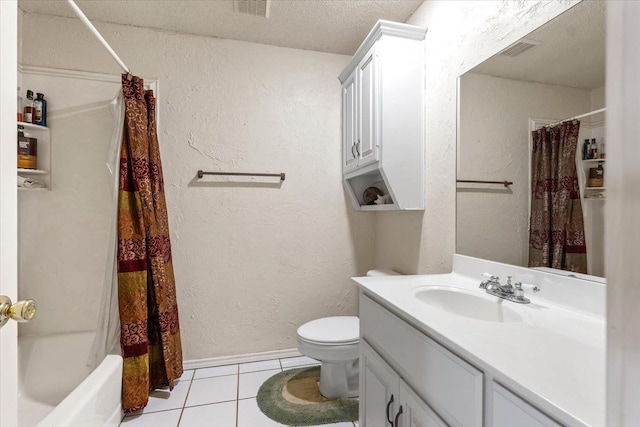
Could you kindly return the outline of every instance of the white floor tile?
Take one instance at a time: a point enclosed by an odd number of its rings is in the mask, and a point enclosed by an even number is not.
[[[185,408],[180,421],[180,427],[210,427],[214,425],[217,427],[236,427],[236,407],[237,401],[227,402],[200,406]]]
[[[169,389],[160,390],[156,390],[150,393],[149,401],[147,405],[143,410],[143,414],[174,409],[179,409],[184,406],[191,381],[179,379],[171,392]]]
[[[221,376],[238,374],[238,365],[237,364],[233,365],[220,366],[216,367],[196,369],[194,379],[198,379],[205,378]]]
[[[237,427],[265,427],[284,426],[270,419],[260,411],[255,398],[250,399],[238,400],[238,422]]]
[[[289,368],[306,366],[315,365],[319,365],[320,361],[305,356],[296,357],[290,358],[280,359],[283,369],[287,369]]]
[[[281,369],[280,363],[278,359],[262,361],[257,362],[245,363],[239,365],[239,370],[240,374],[250,372],[269,370],[276,369]]]
[[[266,380],[282,371],[278,368],[273,370],[244,373],[239,375],[239,379],[238,398],[241,399],[256,397],[258,391],[260,387]]]
[[[315,426],[310,426],[313,427],[352,427],[355,425],[351,422],[342,422],[340,423],[326,424]]]
[[[221,402],[226,401],[232,401],[237,399],[237,376],[227,376],[199,379],[194,379],[192,383],[186,403],[186,406],[194,406]]]
[[[125,417],[121,423],[121,427],[177,427],[180,419],[181,409],[173,410]]]
[[[193,377],[194,371],[193,369],[191,370],[184,370],[182,376],[178,379],[185,381],[191,380]]]

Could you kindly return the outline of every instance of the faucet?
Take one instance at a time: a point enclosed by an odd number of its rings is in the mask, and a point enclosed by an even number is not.
[[[482,276],[486,278],[480,283],[479,287],[486,290],[487,293],[513,302],[525,304],[531,303],[529,299],[524,297],[524,289],[532,290],[535,293],[540,291],[539,287],[535,285],[527,284],[521,282],[517,282],[512,285],[511,280],[512,276],[507,276],[507,283],[504,285],[500,285],[498,277],[489,273],[483,273]]]

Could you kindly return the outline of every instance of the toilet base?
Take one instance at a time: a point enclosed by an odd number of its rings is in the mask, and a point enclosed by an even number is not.
[[[321,361],[319,390],[325,398],[333,399],[344,398],[352,398],[358,396],[359,378],[359,359],[347,361]]]

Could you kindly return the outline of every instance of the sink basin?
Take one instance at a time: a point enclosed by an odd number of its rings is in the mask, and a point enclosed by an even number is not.
[[[518,313],[508,306],[510,302],[492,297],[486,297],[473,292],[463,290],[458,288],[439,286],[419,287],[415,292],[415,297],[422,302],[432,307],[446,311],[453,314],[477,320],[495,322],[521,322],[522,318]]]

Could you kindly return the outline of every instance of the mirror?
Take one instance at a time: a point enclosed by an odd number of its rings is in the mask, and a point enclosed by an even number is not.
[[[501,52],[493,56],[460,77],[458,83],[458,136],[456,253],[525,267],[530,266],[529,226],[532,203],[532,131],[548,125],[605,108],[605,2],[582,1]],[[584,139],[596,139],[596,145],[606,149],[604,112],[579,118],[580,126],[575,156],[579,195],[574,193],[575,203],[582,206],[582,217],[586,250],[586,273],[604,277],[604,220],[603,215],[606,193],[606,173],[604,184],[589,180],[590,169],[606,169],[606,160],[582,161],[582,151]],[[496,181],[498,184],[460,182],[461,180]],[[537,195],[533,203],[534,215],[539,215]],[[514,183],[507,186],[500,183],[506,180]]]

